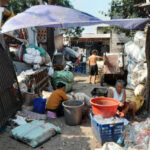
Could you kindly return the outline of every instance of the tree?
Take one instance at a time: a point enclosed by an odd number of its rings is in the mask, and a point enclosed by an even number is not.
[[[12,8],[15,14],[23,12],[24,10],[34,5],[38,5],[39,4],[38,0],[10,0],[9,3],[9,4]]]
[[[100,11],[100,13],[106,16],[108,16],[112,19],[115,19],[124,18],[122,19],[129,18],[127,19],[132,18],[145,17],[147,16],[145,11],[143,11],[143,8],[136,7],[135,4],[139,3],[139,2],[141,3],[145,1],[146,0],[112,0],[112,2],[110,4],[110,9],[106,12]],[[123,32],[127,34],[125,35],[132,37],[134,34],[134,32],[131,32],[128,30],[121,29],[117,27],[111,26],[110,25],[110,30],[113,29],[118,33]]]
[[[39,3],[39,1],[37,0],[10,0],[9,3],[13,10],[15,14],[22,12],[26,9],[32,6],[40,4]],[[77,38],[79,38],[80,37],[82,32],[84,29],[80,27],[76,27],[78,28],[72,28],[68,29],[67,36],[71,36]],[[51,0],[51,4],[56,5],[65,6],[63,7],[73,8],[73,6],[69,0]],[[48,2],[48,0],[43,0],[46,2]]]
[[[108,13],[108,15],[112,18],[118,17],[121,18],[130,18],[145,17],[146,15],[146,14],[143,10],[142,8],[135,7],[135,3],[134,0],[112,0],[111,4],[111,8]]]

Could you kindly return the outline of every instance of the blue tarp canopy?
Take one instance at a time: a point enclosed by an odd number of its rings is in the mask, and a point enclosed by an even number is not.
[[[86,26],[100,24],[107,24],[115,26],[129,30],[135,30],[144,29],[145,25],[150,22],[150,19],[146,18],[126,19],[117,19],[105,21],[101,20],[100,19],[86,13],[73,9],[60,6],[52,5],[36,5],[17,15],[13,17],[6,22],[1,29],[1,33],[5,33],[11,31],[17,30],[22,28],[35,27],[47,27],[62,28],[66,28],[82,26]]]
[[[133,19],[114,19],[106,21],[103,21],[104,24],[108,24],[114,26],[118,26],[116,27],[122,28],[128,30],[139,30],[144,29],[147,23],[150,23],[150,19],[148,18],[135,18]]]
[[[101,20],[93,16],[83,12],[73,9],[59,6],[53,5],[36,5],[17,15],[8,20],[3,26],[1,32],[2,33],[3,33],[19,29],[23,28],[34,27],[32,26],[38,27],[36,26],[45,27],[64,28],[83,26],[86,26],[93,25],[101,23]]]

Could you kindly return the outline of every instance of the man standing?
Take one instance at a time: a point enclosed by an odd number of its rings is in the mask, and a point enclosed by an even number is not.
[[[98,51],[94,50],[93,49],[92,54],[88,59],[89,71],[90,72],[89,75],[90,73],[89,78],[89,82],[91,85],[91,80],[93,75],[94,77],[94,83],[96,83],[96,77],[98,74],[98,72],[97,59],[101,58],[102,59],[104,58],[100,56],[97,56],[97,52]]]

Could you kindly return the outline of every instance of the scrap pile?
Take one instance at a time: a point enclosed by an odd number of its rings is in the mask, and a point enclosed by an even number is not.
[[[150,142],[150,119],[149,117],[146,121],[138,123],[138,122],[132,125],[127,127],[125,131],[123,136],[124,138],[124,142],[125,148],[131,147],[132,148],[145,150],[149,150]]]
[[[147,72],[147,68],[145,52],[145,48],[146,38],[143,31],[139,31],[135,34],[134,39],[134,40],[127,43],[126,42],[125,49],[125,53],[127,56],[127,60],[126,64],[128,72],[127,83],[127,87],[132,89],[136,89],[136,86],[139,90],[139,86],[142,87],[142,85],[146,82]]]

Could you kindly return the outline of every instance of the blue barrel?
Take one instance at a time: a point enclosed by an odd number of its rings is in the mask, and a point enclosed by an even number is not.
[[[46,99],[40,98],[35,98],[34,101],[34,112],[42,114],[45,112],[46,103]]]
[[[75,66],[75,68],[74,72],[78,72],[78,66]]]

